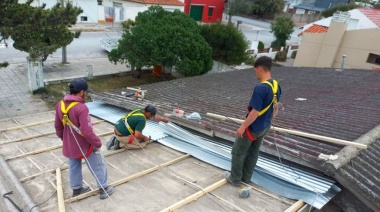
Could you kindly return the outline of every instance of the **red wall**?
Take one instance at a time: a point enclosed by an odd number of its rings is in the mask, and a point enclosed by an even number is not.
[[[189,14],[189,6],[191,1],[191,5],[203,5],[202,22],[207,23],[213,23],[218,21],[222,21],[224,8],[225,0],[185,0],[185,4],[184,11],[186,14]],[[209,18],[208,13],[209,7],[214,7],[213,14]]]

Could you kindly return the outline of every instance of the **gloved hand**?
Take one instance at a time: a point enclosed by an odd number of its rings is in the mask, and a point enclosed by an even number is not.
[[[95,154],[99,154],[100,152],[100,148],[98,149],[97,147],[93,146],[93,151]]]

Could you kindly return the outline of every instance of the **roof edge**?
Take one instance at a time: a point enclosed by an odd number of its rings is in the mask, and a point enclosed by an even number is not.
[[[324,166],[325,166],[326,174],[330,176],[333,176],[337,171],[339,169],[345,165],[350,162],[350,160],[354,158],[358,155],[361,150],[361,149],[351,146],[347,146],[337,153],[338,159],[334,161],[327,161]],[[371,130],[354,141],[354,142],[363,144],[368,145],[369,145],[376,141],[376,139],[380,138],[380,125],[377,125],[376,127]]]

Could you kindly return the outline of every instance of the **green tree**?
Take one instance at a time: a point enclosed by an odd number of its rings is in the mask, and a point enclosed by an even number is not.
[[[323,17],[328,18],[326,17],[330,17],[337,11],[341,11],[343,12],[351,10],[359,7],[358,5],[354,4],[340,4],[325,10],[321,13]]]
[[[123,24],[124,31],[122,38],[119,42],[118,48],[111,51],[109,55],[109,60],[115,63],[128,63],[133,67],[139,69],[146,65],[160,65],[170,67],[175,66],[179,73],[185,76],[192,76],[204,74],[212,68],[212,50],[200,33],[200,28],[194,20],[179,10],[172,12],[165,11],[161,6],[151,6],[148,10],[138,14],[135,22],[129,21]]]
[[[47,10],[45,4],[40,7],[31,7],[32,0],[30,0],[24,4],[18,4],[11,0],[6,0],[8,4],[1,5],[1,13],[4,19],[1,23],[0,28],[0,32],[3,38],[8,38],[10,35],[14,41],[13,47],[19,50],[27,52],[31,58],[40,58],[44,61],[46,60],[47,56],[63,46],[70,44],[74,37],[79,37],[80,32],[71,32],[68,27],[76,23],[77,16],[84,11],[80,8],[68,3],[64,8],[59,3]]]
[[[259,17],[263,17],[264,15],[268,15],[273,16],[276,14],[281,13],[285,6],[284,1],[282,0],[254,0],[252,7],[252,12]]]
[[[201,26],[201,34],[205,39],[212,49],[212,55],[213,59],[230,65],[235,64],[239,64],[247,59],[248,55],[247,56],[246,50],[248,47],[248,43],[241,31],[240,31],[231,25],[224,25],[220,23],[214,24],[209,24]]]
[[[276,38],[276,40],[272,42],[271,46],[274,47],[279,47],[286,46],[286,41],[291,37],[289,36],[293,33],[294,29],[293,29],[295,25],[292,19],[288,17],[280,16],[275,19],[275,20],[271,25],[271,31],[274,35]]]
[[[232,16],[235,15],[242,13],[248,12],[249,11],[250,3],[248,0],[228,0],[227,3],[226,8],[226,12],[228,15],[228,23],[231,24],[232,22]]]

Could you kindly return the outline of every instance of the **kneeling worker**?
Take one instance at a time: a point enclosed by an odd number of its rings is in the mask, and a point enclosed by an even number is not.
[[[115,150],[119,149],[124,146],[127,149],[139,149],[144,147],[151,142],[150,137],[143,135],[142,132],[145,127],[146,123],[146,119],[150,119],[152,118],[156,121],[162,121],[166,123],[170,120],[167,118],[156,116],[157,110],[153,105],[148,105],[143,109],[138,109],[131,112],[127,115],[123,116],[121,119],[116,122],[114,130],[114,136],[107,144],[107,149],[110,149],[113,145]]]

